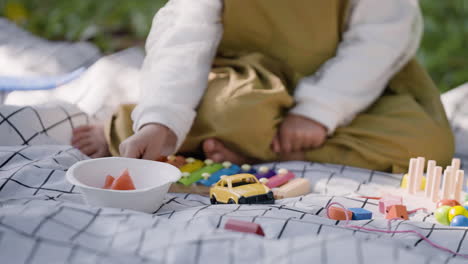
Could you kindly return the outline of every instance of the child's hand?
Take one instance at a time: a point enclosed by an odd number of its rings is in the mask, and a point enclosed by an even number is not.
[[[176,142],[176,136],[170,129],[163,125],[159,124],[148,124],[141,128],[138,132],[121,143],[120,147],[120,153],[122,157],[133,158],[139,158],[149,160],[157,160],[162,156],[172,154],[175,148]]]
[[[324,143],[327,137],[327,129],[321,124],[315,121],[299,115],[289,114],[285,119],[280,126],[277,134],[272,143],[273,151],[277,153],[285,153],[298,152],[319,147]]]

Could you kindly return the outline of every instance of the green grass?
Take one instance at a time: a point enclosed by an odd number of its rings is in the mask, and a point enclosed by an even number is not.
[[[18,5],[25,10],[25,19],[21,19],[21,11],[14,11],[19,18],[18,23],[33,33],[51,40],[67,40],[71,41],[86,40],[93,42],[107,54],[134,45],[142,45],[150,28],[152,18],[156,12],[167,0],[0,0],[0,15],[5,15],[7,7]],[[468,40],[468,0],[426,0],[420,1],[425,17],[426,31],[418,57],[428,70],[442,91],[448,90],[468,81],[468,49],[464,45]]]

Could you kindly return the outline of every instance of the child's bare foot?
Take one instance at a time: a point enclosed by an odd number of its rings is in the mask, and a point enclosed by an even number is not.
[[[86,155],[95,158],[106,157],[111,156],[110,152],[109,152],[107,143],[105,138],[103,125],[85,125],[77,128],[73,130],[72,145]]]
[[[229,161],[235,164],[253,163],[254,161],[250,159],[232,151],[226,147],[224,145],[222,142],[216,139],[208,139],[203,142],[203,150],[207,158],[212,160],[215,162],[220,162]]]

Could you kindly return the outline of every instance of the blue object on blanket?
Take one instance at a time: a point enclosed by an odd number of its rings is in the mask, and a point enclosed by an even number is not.
[[[43,77],[18,77],[0,76],[0,91],[10,92],[17,91],[49,90],[56,88],[80,77],[83,72],[85,72],[86,68],[82,67],[70,73],[59,76]]]
[[[221,176],[225,176],[223,175],[229,176],[237,174],[241,171],[241,169],[238,165],[232,164],[230,167],[226,168],[224,168],[214,173],[207,179],[200,180],[199,183],[204,185],[210,187],[218,182],[221,178]]]
[[[467,227],[468,227],[468,218],[463,215],[458,215],[453,218],[451,224],[450,222],[450,226]]]
[[[353,213],[352,220],[368,220],[372,219],[372,212],[362,208],[349,208],[347,209]]]

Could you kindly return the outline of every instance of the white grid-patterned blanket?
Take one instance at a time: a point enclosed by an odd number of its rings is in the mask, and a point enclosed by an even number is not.
[[[207,198],[196,195],[170,194],[159,210],[153,215],[124,210],[90,207],[82,204],[81,195],[63,178],[67,168],[77,161],[87,159],[80,152],[67,146],[0,147],[0,255],[3,263],[231,263],[376,263],[456,263],[466,261],[434,249],[414,235],[386,235],[343,228],[341,223],[325,218],[324,207],[331,202],[339,202],[348,207],[362,207],[377,213],[377,204],[373,201],[356,197],[355,193],[372,194],[376,186],[387,185],[398,186],[399,176],[341,166],[294,162],[273,165],[289,168],[300,177],[306,177],[315,183],[314,194],[303,197],[279,201],[274,205],[210,205]],[[468,253],[468,244],[465,238],[468,230],[451,228],[435,225],[431,216],[420,213],[411,220],[393,223],[393,230],[417,230],[438,243],[459,252]],[[256,222],[261,224],[266,234],[266,238],[223,231],[223,224],[230,218]],[[371,228],[386,228],[386,221],[377,215],[375,220],[355,222]]]
[[[328,263],[359,263],[379,261],[385,263],[439,263],[444,262],[455,263],[463,260],[434,249],[415,235],[386,235],[343,228],[343,223],[326,219],[324,208],[332,202],[338,202],[348,207],[362,207],[375,212],[374,220],[355,223],[371,228],[386,228],[387,221],[380,216],[375,201],[359,198],[358,195],[376,195],[379,188],[399,186],[401,176],[343,166],[301,162],[277,163],[268,166],[288,168],[299,177],[308,178],[313,184],[313,194],[303,197],[279,201],[274,205],[239,206],[235,205],[210,205],[208,198],[195,195],[170,194],[159,210],[152,215],[118,209],[94,208],[84,205],[80,194],[64,179],[65,172],[73,163],[88,158],[69,146],[44,144],[68,142],[72,127],[88,122],[85,115],[72,106],[44,107],[25,107],[3,106],[0,110],[0,146],[0,195],[0,257],[8,263],[136,263],[150,262],[159,263],[272,263],[309,263],[313,261]],[[417,230],[438,243],[458,252],[468,253],[468,245],[465,238],[468,229],[456,229],[435,225],[432,216],[420,212],[410,220],[393,223],[393,230]],[[265,230],[266,238],[228,232],[222,228],[228,218],[233,218],[260,223]]]

